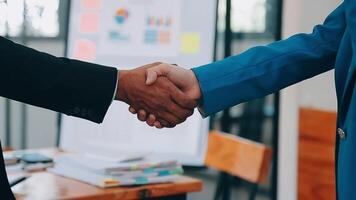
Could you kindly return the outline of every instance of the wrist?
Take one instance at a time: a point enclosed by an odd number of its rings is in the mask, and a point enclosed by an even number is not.
[[[192,94],[196,100],[200,100],[202,97],[202,93],[200,87],[199,82],[193,70],[190,70],[190,72],[192,75],[192,80],[193,78],[192,84],[193,82],[192,87]]]
[[[118,73],[117,77],[118,81],[117,82],[119,83],[116,88],[117,88],[116,93],[115,100],[122,101],[126,102],[127,97],[126,88],[126,81],[125,81],[128,74],[128,70],[120,70]]]

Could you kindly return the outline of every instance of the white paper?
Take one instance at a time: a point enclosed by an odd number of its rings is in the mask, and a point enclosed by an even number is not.
[[[101,25],[101,29],[99,35],[99,42],[98,53],[104,55],[133,56],[177,56],[179,52],[180,15],[181,0],[150,0],[146,1],[132,0],[112,0],[103,4],[103,9],[105,12],[100,13],[101,17],[100,21]]]
[[[184,163],[181,157],[195,157],[203,152],[199,152],[203,145],[205,137],[201,135],[208,130],[201,130],[207,122],[202,121],[199,113],[197,112],[183,123],[178,125],[174,128],[170,129],[158,129],[147,126],[147,124],[137,120],[136,116],[128,113],[128,106],[120,102],[114,102],[111,106],[107,114],[103,123],[99,125],[86,120],[70,117],[65,117],[62,128],[61,147],[72,151],[103,155],[108,154],[113,158],[116,153],[118,157],[121,157],[120,152],[150,152],[154,154],[170,155],[171,158],[176,159]]]
[[[94,3],[87,6],[81,6],[80,1],[71,1],[71,6],[68,39],[68,56],[73,58],[76,40],[85,40],[95,43],[95,56],[93,62],[108,66],[115,66],[121,70],[134,68],[149,63],[160,61],[170,63],[175,63],[187,68],[203,65],[212,61],[214,45],[216,0],[130,0],[102,0],[100,4]],[[150,153],[161,156],[161,158],[177,160],[184,165],[203,165],[205,153],[209,123],[208,119],[203,119],[197,112],[185,122],[172,129],[164,129],[160,130],[149,127],[144,123],[137,120],[136,116],[128,112],[128,105],[120,102],[114,102],[111,106],[103,124],[98,125],[89,121],[63,115],[61,130],[60,147],[68,150],[105,156],[114,159],[121,159],[124,152],[133,152],[133,154]],[[172,21],[169,29],[173,32],[169,43],[164,45],[158,44],[144,44],[146,26],[145,21],[147,15],[172,17]],[[84,33],[80,31],[80,15],[87,12],[97,13],[100,19],[98,26],[100,30],[96,33]],[[113,42],[107,39],[107,31],[114,27],[136,39],[136,43],[121,41]],[[123,28],[113,26],[115,13],[120,7],[129,10],[127,20],[122,24]],[[184,41],[181,52],[181,37],[188,35]],[[201,10],[201,5],[204,5],[204,11]]]

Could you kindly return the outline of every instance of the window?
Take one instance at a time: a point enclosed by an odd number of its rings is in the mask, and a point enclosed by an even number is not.
[[[250,32],[261,33],[265,32],[266,28],[266,0],[233,0],[232,3],[232,13],[231,28],[233,32],[241,32],[246,33]]]
[[[0,23],[1,29],[0,27],[0,32],[4,35],[9,35],[7,36],[13,37],[20,36],[24,19],[23,15],[24,11],[24,4],[20,2],[22,1],[17,0],[13,0],[7,1],[3,0],[1,3],[0,12],[1,19]]]
[[[231,0],[231,30],[235,38],[247,38],[252,39],[267,38],[274,39],[276,34],[277,25],[276,23],[277,19],[278,7],[279,0]],[[219,0],[218,25],[218,32],[222,34],[225,30],[226,0]]]
[[[62,4],[67,4],[67,1],[53,0],[0,0],[0,34],[5,36],[14,37],[19,37],[24,36],[32,38],[56,38],[64,36],[65,25],[65,21],[63,13],[66,12],[66,6]]]

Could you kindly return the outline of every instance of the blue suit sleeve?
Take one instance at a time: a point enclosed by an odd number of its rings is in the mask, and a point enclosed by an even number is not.
[[[356,1],[352,0],[345,0],[345,15],[347,23],[347,29],[348,27],[350,34],[351,32],[351,38],[354,55],[353,54],[354,58],[356,58],[356,54],[355,56],[356,50]],[[354,59],[353,60],[355,66],[356,64],[356,60]]]
[[[314,27],[313,33],[309,34],[298,34],[293,36],[288,39],[272,43],[266,46],[261,46],[252,48],[241,54],[210,64],[192,69],[198,79],[203,96],[201,109],[204,116],[207,116],[237,104],[275,92],[290,85],[309,78],[332,69],[334,64],[337,51],[345,29],[345,20],[343,4],[342,4],[328,16],[323,24]]]

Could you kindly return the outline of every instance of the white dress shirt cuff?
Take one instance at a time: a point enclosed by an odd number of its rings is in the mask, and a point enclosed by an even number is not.
[[[113,96],[112,101],[114,101],[116,96],[117,89],[119,81],[118,78],[119,80],[118,76],[119,78],[119,70],[117,70],[117,75],[115,89],[113,92]]]

